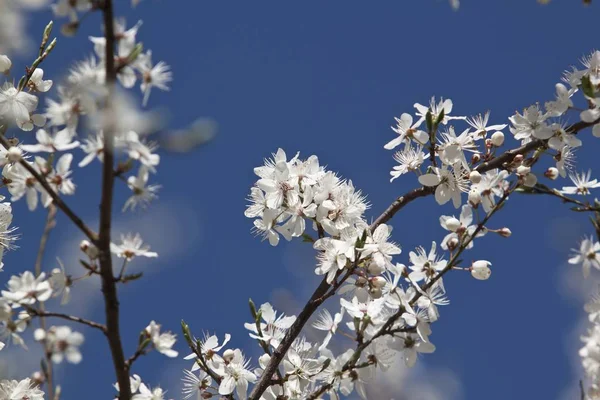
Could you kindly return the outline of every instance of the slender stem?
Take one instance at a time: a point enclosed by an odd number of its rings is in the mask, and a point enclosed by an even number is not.
[[[53,204],[49,204],[46,222],[44,230],[41,238],[37,256],[35,264],[35,270],[36,276],[40,275],[42,271],[42,264],[48,238],[51,231],[55,226],[56,224],[55,218],[57,213],[57,207]]]
[[[101,331],[105,334],[107,334],[107,330],[106,326],[96,322],[82,318],[74,316],[61,313],[51,312],[33,308],[28,306],[24,306],[28,313],[33,316],[44,317],[54,317],[67,320],[85,325]]]
[[[35,264],[35,272],[37,278],[42,272],[42,265],[48,238],[52,229],[55,227],[56,223],[55,218],[57,211],[56,207],[52,204],[48,208],[48,212],[45,227],[41,238],[38,252]],[[54,396],[53,365],[51,358],[52,354],[48,346],[48,344],[45,339],[42,343],[44,350],[44,358],[46,363],[45,372],[46,389],[48,398],[53,400]],[[45,316],[41,315],[40,318],[40,328],[45,332],[47,332],[47,328]],[[44,302],[40,302],[40,310],[43,312],[45,308]]]
[[[113,173],[114,163],[114,113],[112,102],[116,77],[116,73],[114,61],[114,50],[116,42],[114,27],[113,0],[104,0],[102,9],[105,32],[105,62],[106,84],[108,92],[104,111],[109,117],[104,128],[104,156],[102,180],[102,191],[100,207],[100,220],[97,246],[99,251],[100,274],[102,281],[102,292],[104,297],[106,322],[106,334],[109,344],[116,376],[120,391],[119,400],[130,400],[132,396],[129,379],[120,332],[119,309],[119,304],[113,272],[112,259],[110,250],[114,177]]]

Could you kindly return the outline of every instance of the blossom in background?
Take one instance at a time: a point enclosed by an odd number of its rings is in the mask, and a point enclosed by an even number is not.
[[[46,279],[45,273],[42,272],[39,276],[35,277],[32,272],[26,271],[18,276],[12,276],[8,282],[7,286],[8,290],[2,290],[1,293],[3,298],[18,305],[20,304],[27,305],[31,305],[38,301],[45,301],[49,299],[52,293],[52,290],[50,284]]]
[[[574,255],[567,261],[571,264],[576,265],[582,265],[584,278],[588,277],[592,266],[595,268],[600,270],[600,243],[595,241],[592,237],[581,239],[579,249],[572,249]]]
[[[158,257],[158,253],[149,251],[150,246],[144,245],[141,236],[138,234],[133,235],[130,233],[125,235],[121,235],[121,244],[118,245],[111,242],[111,252],[115,254],[120,258],[125,258],[129,261],[136,257],[146,257],[151,258]]]
[[[172,358],[178,356],[178,352],[172,349],[172,348],[176,341],[176,336],[171,332],[165,332],[161,333],[160,330],[161,325],[155,323],[155,321],[151,321],[149,325],[145,329],[146,334],[149,336],[152,341],[154,348],[159,352],[167,356]]]
[[[84,337],[81,333],[72,331],[70,327],[66,326],[51,326],[47,332],[40,328],[35,331],[35,339],[38,341],[44,341],[51,355],[52,362],[59,364],[66,358],[69,363],[76,364],[81,363],[82,357],[79,347],[83,344]]]

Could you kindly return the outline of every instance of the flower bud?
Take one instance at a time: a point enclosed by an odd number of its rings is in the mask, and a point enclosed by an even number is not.
[[[367,283],[368,282],[367,279],[361,276],[362,277],[358,277],[355,282],[355,286],[363,288]]]
[[[456,232],[461,225],[461,222],[456,218],[452,217],[446,220],[446,228],[451,231],[454,232]]]
[[[500,131],[494,132],[491,137],[491,141],[494,146],[499,147],[503,145],[504,141],[504,134]]]
[[[387,281],[382,277],[380,276],[375,276],[377,277],[373,277],[370,281],[372,287],[377,288],[383,288],[386,284]]]
[[[471,162],[473,164],[474,164],[478,163],[481,159],[481,155],[479,153],[475,153],[472,155]]]
[[[99,252],[97,248],[87,240],[82,240],[80,243],[80,248],[89,258],[93,260],[98,258],[99,254]]]
[[[517,154],[513,159],[513,163],[518,164],[522,163],[522,162],[524,158],[522,154]]]
[[[0,73],[2,73],[8,75],[12,66],[12,63],[8,56],[4,55],[0,55]]]
[[[481,194],[476,189],[472,189],[471,191],[470,189],[468,196],[468,200],[471,206],[475,208],[481,203],[482,199]]]
[[[482,178],[481,179],[481,174],[477,171],[474,170],[473,172],[472,170],[469,176],[469,180],[473,183],[476,184],[480,182]]]
[[[22,150],[19,148],[15,146],[9,148],[7,152],[7,156],[8,160],[12,163],[18,162],[21,159],[22,155]]]
[[[45,379],[43,374],[39,371],[35,371],[31,376],[31,380],[36,384],[39,386],[40,385],[44,383]]]
[[[525,186],[530,187],[531,187],[535,186],[537,182],[537,178],[535,174],[531,173],[530,173],[526,175],[523,182]]]
[[[521,165],[517,168],[516,173],[519,175],[524,176],[528,174],[531,170],[531,168],[523,165]]]
[[[447,245],[448,249],[451,251],[455,250],[458,246],[459,245],[459,241],[458,238],[454,237],[452,237],[448,240]]]
[[[559,172],[557,168],[553,167],[550,167],[544,174],[544,176],[552,180],[556,180],[559,175]]]
[[[378,299],[382,297],[382,290],[378,288],[375,288],[371,290],[370,293],[373,299]]]
[[[34,340],[39,342],[40,341],[44,340],[46,337],[46,332],[45,330],[41,328],[37,328],[34,332]]]
[[[229,362],[233,359],[235,354],[234,350],[230,349],[228,349],[223,352],[223,360],[224,358],[225,362]]]
[[[474,278],[480,280],[487,280],[491,274],[491,270],[488,266],[492,264],[488,261],[482,260],[478,260],[473,263],[471,267],[471,273]]]
[[[268,354],[263,354],[263,355],[259,357],[258,361],[261,368],[265,369],[271,359],[271,356]]]
[[[372,261],[371,261],[367,269],[368,272],[373,275],[379,275],[385,271],[385,268]]]
[[[485,144],[486,148],[491,149],[493,146],[492,140],[490,138],[486,138],[488,139],[485,139]]]
[[[506,227],[502,227],[504,228],[499,229],[497,233],[504,237],[510,237],[512,233],[510,229]]]

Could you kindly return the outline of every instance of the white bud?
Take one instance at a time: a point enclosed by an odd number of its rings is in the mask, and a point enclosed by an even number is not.
[[[535,186],[537,182],[537,178],[535,174],[531,173],[530,173],[526,175],[523,182],[525,186],[530,187],[531,187]]]
[[[446,225],[447,229],[453,232],[456,232],[461,225],[461,223],[457,218],[453,217],[450,218],[446,220]]]
[[[45,330],[41,328],[37,328],[34,332],[34,340],[37,341],[41,341],[45,339],[46,337],[46,332]]]
[[[99,252],[97,248],[87,240],[82,240],[80,243],[80,248],[89,258],[93,260],[98,258],[99,254]]]
[[[499,229],[497,233],[504,237],[510,237],[512,233],[510,229],[506,227]]]
[[[264,355],[260,356],[258,360],[261,367],[261,368],[266,369],[266,368],[269,363],[271,359],[271,356],[268,354],[262,354]]]
[[[8,160],[12,163],[18,162],[21,159],[22,155],[22,150],[19,148],[15,146],[9,148],[7,152],[7,156]]]
[[[476,184],[480,182],[482,178],[481,179],[481,174],[477,171],[473,170],[475,171],[471,171],[469,178],[472,183]]]
[[[521,165],[516,169],[517,174],[523,176],[529,174],[531,170],[531,168],[523,165]]]
[[[7,74],[9,73],[12,66],[12,63],[8,56],[4,55],[0,55],[0,73]]]
[[[471,191],[470,189],[468,196],[468,200],[472,207],[476,207],[481,203],[482,199],[481,194],[476,189],[472,189]]]
[[[500,131],[494,132],[491,137],[491,141],[494,146],[499,147],[504,143],[504,134]]]
[[[235,353],[234,350],[230,349],[228,349],[223,352],[223,358],[226,362],[230,362],[234,357]]]
[[[385,268],[372,261],[371,261],[367,269],[370,274],[374,275],[378,275],[382,274],[385,270]]]
[[[459,241],[458,238],[454,237],[452,237],[448,240],[447,245],[448,249],[451,251],[455,250],[458,246],[459,245]]]
[[[44,383],[45,379],[43,374],[39,371],[35,371],[31,376],[31,379],[38,385],[40,385]]]
[[[370,291],[370,293],[372,298],[374,299],[378,299],[382,297],[382,290],[378,288],[375,288]]]
[[[376,276],[371,279],[371,285],[375,288],[383,288],[386,284],[387,281],[382,277],[380,276]]]
[[[471,267],[471,273],[474,278],[480,280],[486,280],[490,277],[491,273],[491,269],[488,267],[492,264],[488,261],[482,260],[478,260],[473,263]]]
[[[552,180],[558,179],[556,178],[559,176],[559,172],[557,168],[553,167],[550,167],[543,175]]]

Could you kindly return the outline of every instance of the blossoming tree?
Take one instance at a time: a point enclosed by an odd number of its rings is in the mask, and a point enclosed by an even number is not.
[[[573,150],[600,137],[600,52],[594,51],[564,73],[554,99],[525,108],[502,123],[490,123],[490,112],[469,116],[454,115],[452,100],[434,98],[398,116],[388,143],[381,143],[397,163],[389,180],[402,179],[413,182],[416,188],[400,196],[369,224],[365,195],[350,181],[325,168],[314,154],[306,158],[278,149],[254,171],[258,179],[250,191],[245,216],[253,220],[253,232],[274,247],[281,239],[311,242],[316,258],[314,273],[323,278],[298,315],[284,316],[267,303],[257,306],[250,300],[250,314],[244,326],[263,354],[252,364],[242,349],[231,347],[231,335],[195,337],[191,328],[182,320],[182,333],[189,348],[189,370],[184,371],[182,398],[316,399],[346,397],[354,392],[366,399],[366,388],[379,369],[383,373],[398,359],[414,367],[419,354],[433,353],[432,326],[440,317],[440,309],[449,304],[444,278],[449,272],[468,274],[478,281],[491,278],[493,260],[462,261],[475,244],[494,234],[509,239],[512,231],[496,222],[496,216],[517,192],[553,196],[579,212],[590,213],[592,235],[580,241],[568,263],[582,266],[584,277],[600,267],[600,202],[592,196],[600,183],[574,163]],[[0,90],[0,163],[7,201],[0,204],[0,253],[16,247],[11,204],[24,198],[30,211],[42,206],[49,212],[34,269],[17,272],[7,265],[10,278],[0,297],[0,347],[24,345],[23,334],[29,329],[45,351],[40,370],[20,380],[0,381],[0,399],[59,399],[63,382],[56,382],[52,367],[62,362],[79,364],[84,337],[74,326],[84,326],[106,338],[115,374],[115,396],[122,400],[164,399],[163,389],[143,382],[135,372],[135,362],[151,350],[176,358],[176,336],[152,320],[142,332],[135,353],[124,354],[118,291],[121,284],[139,279],[141,274],[129,273],[126,267],[136,259],[157,256],[137,233],[113,238],[113,194],[120,180],[131,193],[122,209],[143,208],[156,199],[160,185],[150,184],[161,160],[149,138],[154,121],[139,110],[125,91],[139,84],[144,105],[153,89],[166,90],[173,76],[166,62],[153,63],[152,53],[138,42],[139,23],[130,27],[114,16],[113,0],[60,0],[52,6],[57,17],[68,19],[62,26],[63,34],[76,34],[84,16],[94,12],[103,14],[103,36],[90,38],[95,55],[74,65],[63,83],[56,85],[43,74],[42,63],[51,62],[56,43],[52,22],[45,27],[36,56],[22,77],[12,75],[12,59],[0,54],[0,71],[9,76]],[[388,222],[409,203],[431,195],[439,205],[453,206],[454,212],[435,210],[446,237],[403,254]],[[42,265],[46,242],[60,211],[83,233],[81,275],[71,276],[62,266],[45,272]],[[88,225],[69,205],[76,189],[70,168],[77,157],[80,169],[97,162],[102,168],[102,194],[98,230]],[[47,301],[56,296],[66,305],[72,287],[87,278],[101,281],[106,317],[101,323],[51,309]],[[586,375],[581,398],[600,399],[600,299],[594,298],[586,307],[591,325],[580,352]],[[40,1],[2,0],[0,21],[16,19],[25,8],[39,6]],[[16,28],[6,31],[0,23],[0,51],[8,52],[22,45],[14,39]],[[313,344],[304,336],[307,329],[322,331],[322,340]],[[342,335],[347,339],[341,350],[332,344]],[[35,131],[35,143],[29,136],[17,136],[21,131]],[[561,122],[567,114],[578,121],[568,125]],[[325,303],[339,307],[333,314],[322,307]],[[46,108],[39,107],[39,98],[45,98]]]

